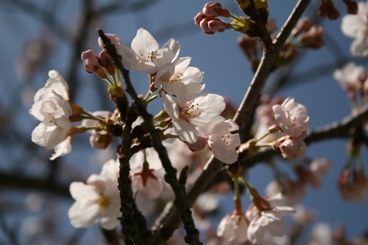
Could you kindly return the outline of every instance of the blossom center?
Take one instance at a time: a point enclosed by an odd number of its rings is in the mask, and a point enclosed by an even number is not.
[[[172,77],[168,82],[169,84],[173,84],[175,82],[180,82],[182,77],[183,77],[183,73],[181,72],[178,74],[176,74],[173,76]]]
[[[48,113],[48,117],[49,123],[51,123],[55,125],[55,126],[59,126],[58,125],[54,116],[52,115],[54,114]]]
[[[145,57],[145,55],[141,53],[140,56],[140,63],[142,63],[153,62],[157,57],[157,51],[150,51],[152,52],[148,52],[148,53]]]
[[[231,136],[230,137],[230,133],[228,133],[224,135],[221,135],[221,140],[227,145],[229,145],[229,141],[228,140]]]
[[[101,208],[106,208],[109,204],[109,199],[106,197],[102,195],[95,201],[100,207]]]
[[[191,119],[199,117],[201,114],[202,113],[198,112],[199,110],[199,105],[198,103],[194,104],[194,101],[191,101],[187,103],[185,107],[181,110],[180,114],[180,118],[185,119]]]

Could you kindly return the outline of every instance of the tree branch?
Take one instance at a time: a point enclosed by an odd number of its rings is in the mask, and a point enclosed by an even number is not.
[[[274,44],[264,51],[262,59],[253,79],[236,114],[233,120],[240,126],[251,117],[261,93],[272,66],[291,31],[295,26],[295,25],[308,5],[311,0],[299,0],[299,1],[281,30]],[[189,205],[192,206],[197,197],[201,194],[212,179],[221,169],[223,164],[218,160],[212,156],[207,163],[203,171],[189,191],[187,195],[187,200]],[[180,217],[178,214],[178,210],[174,209],[159,227],[161,228],[155,231],[155,236],[161,236],[162,239],[166,240],[171,236],[170,232],[174,231],[180,225]]]
[[[187,234],[185,237],[185,241],[190,244],[201,244],[199,240],[199,233],[194,224],[189,207],[186,200],[186,193],[185,186],[179,183],[178,179],[176,177],[176,170],[172,165],[167,153],[166,149],[162,144],[160,133],[155,128],[152,122],[152,115],[148,113],[142,100],[138,96],[130,80],[129,72],[122,64],[122,58],[116,51],[114,45],[111,45],[110,41],[105,35],[102,30],[99,30],[99,34],[105,45],[105,47],[108,53],[113,60],[114,65],[119,69],[123,76],[126,86],[126,90],[132,98],[139,114],[143,119],[145,128],[150,135],[152,145],[158,154],[164,169],[165,169],[165,180],[172,188],[175,194],[175,199],[174,203],[180,212]]]

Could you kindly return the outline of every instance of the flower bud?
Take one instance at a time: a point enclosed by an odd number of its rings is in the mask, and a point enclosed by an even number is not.
[[[206,15],[202,13],[204,12],[199,12],[194,18],[194,23],[199,26],[201,21],[206,18]]]
[[[321,4],[319,6],[318,10],[318,14],[322,17],[327,17],[331,20],[335,20],[335,19],[339,18],[340,14],[339,12],[335,7],[332,1],[333,0],[322,0]]]
[[[222,5],[218,2],[209,2],[205,4],[203,10],[202,9],[203,14],[207,16],[208,17],[216,17],[220,15],[222,11]]]
[[[109,146],[112,141],[112,136],[109,134],[97,134],[99,133],[91,135],[89,139],[91,146],[95,149],[101,150],[105,149]]]
[[[358,13],[358,5],[356,1],[350,0],[343,0],[344,4],[345,3],[347,11],[349,14],[353,14],[354,15]]]
[[[91,50],[89,50],[82,52],[81,57],[81,58],[83,62],[85,71],[86,71],[89,73],[93,73],[95,72],[101,67],[99,63],[99,59],[95,53]]]
[[[308,32],[309,30],[313,25],[312,20],[308,18],[304,18],[299,20],[296,26],[293,30],[291,35],[295,37],[304,32]]]

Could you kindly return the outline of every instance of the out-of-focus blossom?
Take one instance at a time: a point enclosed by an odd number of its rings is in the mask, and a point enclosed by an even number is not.
[[[247,241],[247,234],[248,222],[246,218],[244,213],[239,214],[235,212],[232,213],[227,215],[223,218],[219,224],[217,231],[217,236],[222,237],[228,241],[234,241],[234,240],[241,243]]]
[[[349,98],[354,101],[356,94],[356,93],[361,87],[363,82],[367,77],[367,73],[364,67],[362,66],[357,65],[353,62],[350,62],[346,64],[340,69],[335,70],[333,74],[334,78],[340,83],[341,87],[345,89],[348,93]]]
[[[76,202],[70,207],[68,214],[72,225],[77,228],[89,227],[99,222],[102,228],[109,230],[114,229],[120,222],[118,218],[120,217],[120,201],[119,192],[116,181],[106,177],[97,175],[91,175],[88,179],[86,184],[79,182],[73,182],[70,186],[70,193]]]
[[[335,19],[339,18],[340,14],[339,12],[335,7],[332,0],[322,0],[320,6],[319,4],[318,12],[319,16],[324,17],[324,18],[327,17],[331,20],[337,20]]]
[[[285,199],[283,198],[281,193],[277,194],[277,195],[263,199],[269,204],[269,208],[265,208],[264,210],[258,210],[255,205],[250,206],[246,212],[246,217],[250,222],[247,233],[248,240],[253,244],[261,244],[264,238],[266,233],[268,233],[273,236],[282,237],[285,233],[285,223],[282,216],[290,215],[296,212],[292,207],[291,208]]]
[[[330,226],[324,223],[318,223],[314,225],[312,230],[311,239],[308,243],[308,245],[329,245],[331,244],[332,232]]]
[[[146,72],[150,74],[154,74],[161,68],[165,65],[173,62],[177,57],[179,53],[180,47],[179,42],[175,41],[174,39],[170,39],[163,47],[159,49],[159,46],[156,40],[146,29],[140,28],[137,32],[136,37],[132,40],[130,48],[122,44],[117,45],[118,49],[117,50],[119,54],[123,56],[123,63],[127,68],[143,72]]]
[[[266,187],[265,192],[267,196],[273,196],[279,193],[281,193],[283,198],[285,199],[290,206],[294,206],[299,203],[301,202],[305,195],[305,191],[304,184],[300,182],[297,182],[285,177],[286,178],[280,178],[269,183]]]
[[[355,39],[351,45],[350,50],[354,56],[363,57],[368,56],[368,37],[367,33],[368,27],[368,21],[366,17],[368,14],[368,2],[358,2],[358,12],[356,15],[352,15],[348,14],[342,18],[341,29],[344,34]]]
[[[296,223],[303,225],[308,223],[316,219],[317,215],[318,215],[317,211],[309,209],[308,209],[302,205],[297,205],[294,207],[296,212],[295,213],[293,216],[294,219]]]
[[[338,188],[342,197],[345,201],[352,202],[358,201],[363,202],[366,198],[368,190],[368,180],[364,174],[364,170],[354,170],[351,177],[350,174],[351,174],[349,170],[348,169],[344,169],[339,177],[338,182]]]

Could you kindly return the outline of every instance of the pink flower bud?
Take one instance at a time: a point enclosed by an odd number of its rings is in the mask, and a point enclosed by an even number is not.
[[[91,146],[95,149],[101,150],[105,149],[109,146],[112,141],[112,136],[109,134],[94,134],[89,137],[90,142]]]
[[[194,18],[194,20],[195,24],[199,26],[201,21],[206,18],[206,15],[201,12],[199,12]]]
[[[224,30],[229,28],[227,24],[219,19],[215,18],[215,19],[209,21],[208,24],[209,29],[214,32],[223,32]]]
[[[202,9],[203,14],[204,14],[208,17],[216,17],[220,15],[222,11],[222,5],[218,2],[210,2],[205,4],[203,10]]]
[[[84,66],[84,69],[89,73],[93,73],[95,72],[101,67],[99,63],[99,59],[95,53],[91,50],[87,50],[87,51],[82,52],[81,58],[83,62]]]
[[[208,22],[212,19],[208,18],[205,18],[201,20],[199,25],[204,33],[209,34],[214,34],[213,30],[212,32],[208,25]]]

